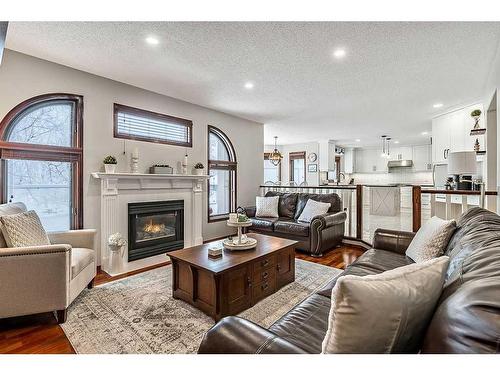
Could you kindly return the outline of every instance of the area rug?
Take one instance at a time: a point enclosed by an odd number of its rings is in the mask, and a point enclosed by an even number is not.
[[[85,290],[73,303],[69,308],[67,322],[61,325],[66,335],[77,353],[132,354],[164,353],[169,354],[196,353],[204,333],[214,324],[213,319],[186,303],[172,298],[171,283],[172,266],[166,266],[106,284],[90,290]],[[326,284],[330,279],[339,274],[341,270],[301,260],[296,260],[296,280],[239,315],[262,326],[267,328],[306,297]]]

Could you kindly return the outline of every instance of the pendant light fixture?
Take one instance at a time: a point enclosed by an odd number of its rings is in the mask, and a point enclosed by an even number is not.
[[[382,140],[383,150],[381,156],[382,157],[386,157],[386,140],[387,136],[385,135],[383,135],[381,136]]]
[[[283,157],[281,153],[278,151],[277,146],[277,136],[274,136],[275,142],[275,147],[273,151],[274,152],[271,152],[268,158],[271,163],[275,166],[279,165]]]
[[[389,137],[387,137],[386,140],[387,145],[386,148],[386,157],[389,158],[390,158],[390,142],[391,138]]]

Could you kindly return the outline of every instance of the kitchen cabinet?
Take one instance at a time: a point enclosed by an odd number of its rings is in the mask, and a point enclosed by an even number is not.
[[[412,160],[413,158],[413,151],[411,146],[404,146],[402,147],[394,147],[390,149],[390,156],[389,160]]]
[[[483,108],[482,104],[477,104],[468,107],[436,117],[432,121],[432,163],[446,163],[450,152],[463,151],[472,151],[476,137],[470,136],[470,131],[473,127],[474,121],[469,114],[475,109],[480,109],[483,113]],[[480,123],[484,125],[484,114],[481,114]]]
[[[355,167],[354,165],[355,163],[354,149],[350,148],[346,148],[343,157],[343,172],[347,174],[351,174],[354,173]]]
[[[380,173],[388,171],[387,167],[387,163],[388,159],[381,156],[381,150],[377,149],[357,149],[355,153],[355,171],[358,173]]]
[[[428,171],[432,170],[431,151],[431,145],[420,145],[413,147],[413,161],[414,165],[413,169],[417,172]]]

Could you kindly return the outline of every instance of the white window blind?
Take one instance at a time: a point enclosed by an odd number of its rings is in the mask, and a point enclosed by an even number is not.
[[[192,122],[188,120],[129,107],[115,104],[115,137],[127,138],[158,143],[163,143],[186,146],[192,146]]]

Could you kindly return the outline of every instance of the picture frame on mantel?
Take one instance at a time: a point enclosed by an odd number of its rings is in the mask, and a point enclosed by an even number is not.
[[[308,164],[308,172],[313,172],[313,173],[317,172],[317,164]]]

